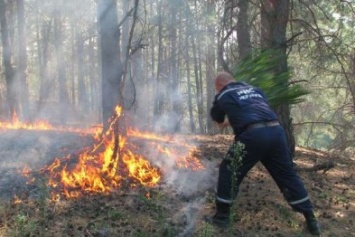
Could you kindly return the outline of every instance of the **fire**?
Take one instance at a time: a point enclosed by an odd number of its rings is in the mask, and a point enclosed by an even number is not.
[[[129,149],[129,145],[126,138],[121,135],[115,134],[115,127],[119,118],[122,116],[122,109],[118,106],[115,111],[115,115],[112,120],[109,127],[101,137],[101,139],[95,135],[98,143],[91,149],[87,149],[79,155],[77,164],[73,167],[69,167],[70,159],[66,159],[66,164],[62,164],[58,158],[50,165],[42,170],[51,174],[48,184],[55,189],[61,188],[65,197],[70,198],[74,198],[80,196],[82,192],[87,193],[107,193],[113,191],[114,188],[120,187],[121,183],[129,177],[135,180],[145,186],[154,187],[161,180],[161,173],[159,169],[152,166],[149,161],[142,156],[135,153]],[[128,176],[124,176],[124,172],[127,172]]]
[[[21,199],[16,196],[18,195],[15,195],[13,199],[13,204],[18,204],[22,203],[22,200]]]
[[[197,149],[193,144],[189,143],[186,139],[167,135],[159,135],[154,133],[142,132],[136,129],[127,128],[125,133],[121,131],[119,120],[123,115],[122,107],[117,106],[112,117],[108,127],[104,132],[98,133],[98,129],[92,132],[95,143],[92,147],[87,147],[78,155],[67,156],[61,159],[57,158],[49,165],[39,171],[49,176],[47,184],[53,189],[52,197],[54,201],[59,199],[58,193],[67,198],[76,198],[87,193],[110,193],[115,189],[121,187],[124,182],[129,182],[132,187],[138,184],[148,187],[154,187],[159,184],[165,168],[169,167],[173,164],[174,168],[185,169],[189,169],[194,171],[204,169],[204,167],[201,163],[195,156]],[[25,128],[38,127],[20,123],[15,117],[11,128]],[[27,169],[22,172],[29,179],[30,171]],[[42,129],[52,129],[53,127],[48,124]],[[152,154],[146,152],[145,146],[149,147],[150,152],[155,152]],[[153,161],[145,158],[150,156],[154,157]],[[143,147],[138,143],[144,141]],[[4,123],[0,123],[0,127],[3,127]]]
[[[15,112],[12,118],[11,122],[8,122],[0,121],[0,129],[13,129],[34,130],[43,130],[48,131],[46,130],[65,132],[65,131],[70,132],[82,133],[86,134],[88,133],[92,134],[93,133],[97,133],[101,131],[101,127],[94,126],[91,128],[87,128],[83,129],[79,128],[75,128],[60,126],[54,126],[47,121],[43,120],[39,120],[32,122],[21,122]]]
[[[144,139],[149,142],[152,147],[160,153],[166,155],[167,159],[174,159],[175,163],[178,168],[182,168],[191,169],[195,171],[204,169],[204,167],[200,160],[195,157],[194,153],[198,150],[197,147],[192,144],[188,143],[185,139],[174,136],[159,136],[158,134],[146,132],[141,132],[137,130],[133,129],[129,129],[127,133],[129,137],[140,138]],[[170,146],[165,145],[170,143]]]

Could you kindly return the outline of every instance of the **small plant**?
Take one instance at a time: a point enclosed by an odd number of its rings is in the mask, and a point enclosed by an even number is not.
[[[214,236],[213,230],[213,226],[207,223],[205,223],[202,228],[201,232],[198,233],[198,237],[210,237]]]
[[[37,227],[36,222],[31,220],[28,216],[22,213],[18,213],[14,218],[14,226],[12,230],[9,232],[10,236],[18,237],[27,236],[29,237],[36,236],[35,233],[34,233]]]
[[[124,218],[124,216],[120,211],[113,209],[112,209],[108,211],[108,218],[114,221],[116,220],[120,220]]]
[[[278,207],[281,219],[288,224],[291,228],[295,229],[297,228],[299,224],[295,219],[293,215],[292,211],[287,208],[286,208],[283,206],[279,205]]]
[[[322,192],[318,194],[320,195],[318,196],[320,199],[324,199],[324,200],[329,198],[329,194],[326,192]]]
[[[232,173],[231,178],[231,197],[233,201],[236,197],[237,193],[237,188],[238,176],[237,171],[238,173],[238,168],[241,166],[243,158],[246,152],[244,150],[245,146],[242,142],[237,141],[230,146],[229,151],[226,157],[227,160],[230,160],[230,164],[229,169],[230,169]],[[235,209],[231,208],[230,215],[230,220],[234,220],[235,216],[236,216]],[[231,236],[233,235],[232,230],[232,228],[229,228],[229,233]]]

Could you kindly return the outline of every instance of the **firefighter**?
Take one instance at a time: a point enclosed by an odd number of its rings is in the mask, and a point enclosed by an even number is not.
[[[247,83],[234,80],[231,74],[224,72],[220,72],[215,79],[215,85],[216,95],[210,113],[213,120],[223,127],[228,125],[232,126],[235,137],[235,141],[230,147],[225,157],[219,166],[219,170],[216,199],[215,202],[217,211],[215,215],[209,219],[212,223],[222,227],[227,227],[230,222],[230,210],[232,203],[238,192],[238,188],[242,181],[249,171],[257,162],[261,162],[273,178],[285,199],[294,211],[302,213],[305,217],[308,229],[311,234],[316,235],[320,235],[320,229],[319,224],[314,214],[312,204],[307,192],[302,181],[294,169],[284,130],[278,121],[277,115],[270,107],[265,96],[261,90],[252,86]],[[238,166],[232,168],[230,157],[235,158],[235,145],[238,141],[244,146],[243,153],[240,157],[241,161]],[[235,177],[234,182],[231,177]]]

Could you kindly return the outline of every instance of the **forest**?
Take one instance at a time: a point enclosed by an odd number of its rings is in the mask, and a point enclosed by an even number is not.
[[[286,132],[293,159],[314,200],[318,216],[324,227],[324,236],[352,236],[355,199],[353,175],[355,148],[355,0],[224,0],[84,0],[78,1],[0,0],[0,217],[0,236],[308,236],[301,218],[289,209],[281,194],[273,198],[279,191],[262,166],[253,169],[243,185],[234,215],[235,225],[224,231],[203,222],[202,216],[213,212],[213,200],[218,164],[233,140],[233,131],[229,128],[221,130],[211,119],[210,110],[215,96],[214,79],[218,72],[225,71],[234,75],[236,80],[245,80],[264,89]],[[272,218],[265,224],[264,218]]]

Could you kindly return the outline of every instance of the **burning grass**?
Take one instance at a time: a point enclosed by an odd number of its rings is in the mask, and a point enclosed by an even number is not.
[[[194,146],[171,136],[161,136],[157,134],[142,132],[132,129],[128,129],[128,132],[121,130],[119,122],[122,116],[122,109],[117,106],[115,112],[112,117],[107,130],[102,132],[100,136],[94,134],[95,142],[91,147],[87,147],[78,155],[64,159],[56,158],[53,163],[41,169],[40,173],[44,175],[49,176],[47,184],[53,189],[52,195],[56,200],[58,195],[62,195],[66,198],[77,198],[83,195],[95,193],[102,193],[107,194],[121,187],[122,183],[128,180],[132,186],[140,185],[148,187],[155,187],[160,181],[164,171],[168,171],[172,169],[188,169],[195,170],[205,169],[200,161],[193,156],[196,149]],[[33,182],[34,178],[29,170],[27,169],[22,173]],[[136,139],[143,140],[146,146],[141,149]],[[156,154],[145,154],[150,150],[154,150]],[[154,155],[155,159],[151,160],[147,159],[150,155]],[[77,162],[70,162],[75,159]]]
[[[206,236],[309,236],[305,230],[302,217],[290,210],[276,186],[264,169],[259,165],[253,169],[243,182],[238,198],[233,209],[235,223],[231,228],[223,230],[205,223],[202,217],[214,214],[214,187],[217,176],[219,162],[233,139],[231,136],[163,136],[128,129],[125,137],[120,137],[118,166],[104,160],[105,154],[112,158],[114,140],[108,131],[104,137],[81,136],[74,133],[41,132],[35,131],[23,132],[5,132],[1,134],[0,155],[2,159],[0,182],[1,199],[0,206],[0,236],[12,237],[35,236],[55,237],[84,236]],[[325,173],[321,171],[299,173],[305,182],[316,208],[316,213],[323,227],[323,236],[351,236],[354,231],[354,201],[353,160],[346,157],[337,157],[337,166]],[[5,163],[12,162],[23,162],[33,158],[43,153],[37,165],[30,163],[32,170],[27,172],[27,178],[9,171]],[[135,170],[145,171],[137,174],[150,175],[149,170],[155,170],[160,178],[155,185],[147,185],[152,179],[136,179],[126,163],[138,161],[142,158],[146,163]],[[102,188],[95,191],[86,179],[80,180],[73,175],[85,168],[87,170],[94,168],[96,172],[86,174],[100,175],[106,188]],[[301,166],[316,164],[327,157],[312,153],[311,158],[300,151],[295,162]],[[74,186],[65,186],[63,180],[69,179],[73,178]],[[130,158],[133,153],[135,159],[124,159],[125,151]],[[110,171],[117,170],[115,176],[110,176]],[[36,148],[37,152],[31,151],[32,147]],[[117,187],[112,183],[117,180]],[[24,139],[27,145],[23,145]]]

